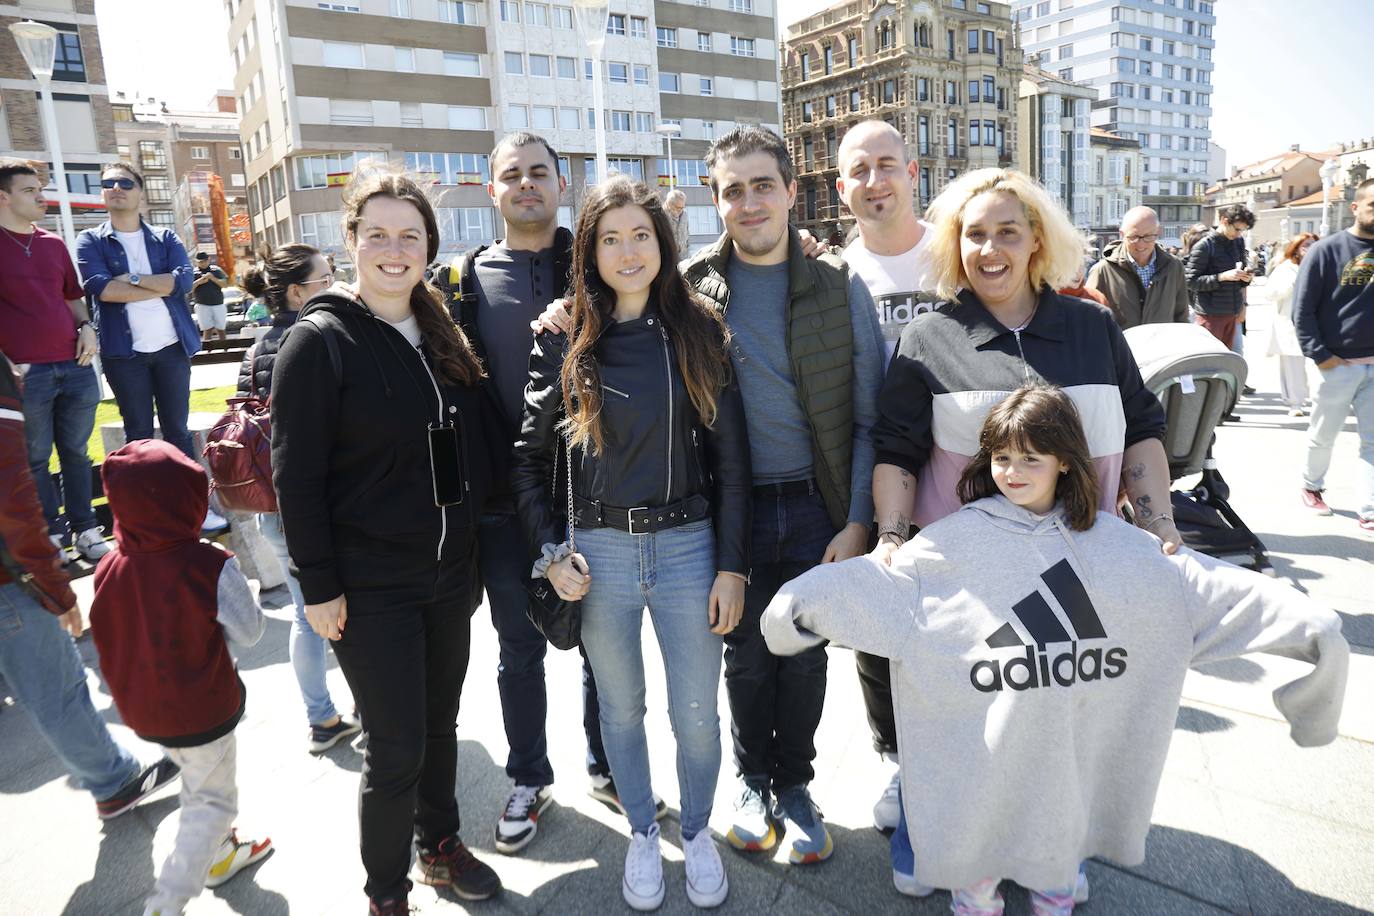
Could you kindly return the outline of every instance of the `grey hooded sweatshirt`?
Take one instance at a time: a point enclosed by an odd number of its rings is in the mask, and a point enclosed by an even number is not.
[[[1104,512],[1086,533],[1070,530],[1058,509],[1041,518],[996,495],[964,506],[900,548],[888,568],[866,557],[820,566],[781,587],[761,623],[770,650],[779,655],[794,654],[825,640],[889,658],[900,746],[903,798],[919,883],[944,888],[965,887],[985,878],[1009,878],[1028,888],[1072,887],[1079,861],[1099,855],[1127,866],[1142,863],[1151,814],[1188,667],[1254,652],[1269,652],[1312,662],[1313,671],[1273,692],[1297,745],[1316,746],[1335,740],[1346,681],[1349,651],[1337,615],[1280,582],[1189,550],[1165,557],[1154,537]]]

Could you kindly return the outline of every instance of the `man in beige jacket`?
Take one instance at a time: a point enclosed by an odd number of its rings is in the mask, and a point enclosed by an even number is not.
[[[1124,329],[1147,323],[1185,322],[1189,320],[1189,302],[1185,272],[1182,263],[1159,246],[1160,222],[1154,209],[1142,206],[1131,209],[1125,214],[1120,228],[1121,240],[1107,244],[1102,257],[1089,271],[1086,286],[1104,294],[1119,325]]]

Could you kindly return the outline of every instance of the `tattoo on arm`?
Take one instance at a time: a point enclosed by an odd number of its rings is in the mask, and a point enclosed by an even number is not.
[[[1131,481],[1139,481],[1146,475],[1146,466],[1142,463],[1138,463],[1129,467],[1126,472]]]
[[[1149,519],[1154,513],[1151,507],[1152,499],[1149,495],[1141,495],[1135,502],[1137,516],[1142,521]]]
[[[900,470],[901,480],[901,484],[904,491],[908,491],[911,489],[912,479],[912,475],[908,472],[904,470]]]

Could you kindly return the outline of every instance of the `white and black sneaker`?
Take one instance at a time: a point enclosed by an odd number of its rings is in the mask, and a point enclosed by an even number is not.
[[[628,817],[627,813],[620,801],[617,789],[611,776],[593,772],[589,774],[589,796],[605,805],[623,816]],[[667,815],[667,805],[655,791],[653,795],[655,806],[655,820],[661,820]]]
[[[94,563],[111,551],[111,546],[105,540],[99,527],[94,527],[81,532],[75,535],[73,546],[78,553],[86,560]]]
[[[533,840],[537,832],[539,817],[554,799],[547,786],[536,787],[516,785],[506,804],[503,814],[495,826],[494,843],[496,850],[505,854],[512,854],[521,850]]]
[[[630,907],[639,911],[656,910],[663,902],[666,890],[663,877],[659,827],[656,821],[645,834],[636,832],[631,834],[630,845],[626,855],[622,888],[623,897]]]
[[[346,717],[341,715],[333,726],[314,725],[310,726],[308,748],[311,754],[320,754],[332,748],[341,741],[361,731],[361,724],[354,718]]]

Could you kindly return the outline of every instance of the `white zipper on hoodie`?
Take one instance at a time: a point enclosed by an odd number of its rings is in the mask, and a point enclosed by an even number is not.
[[[439,387],[430,368],[428,359],[422,350],[417,349],[421,362],[436,394],[438,424],[442,426],[444,421],[443,414],[444,401]],[[442,550],[446,540],[447,528],[447,507],[440,506],[441,524],[441,533],[436,552],[436,563],[442,559]]]

